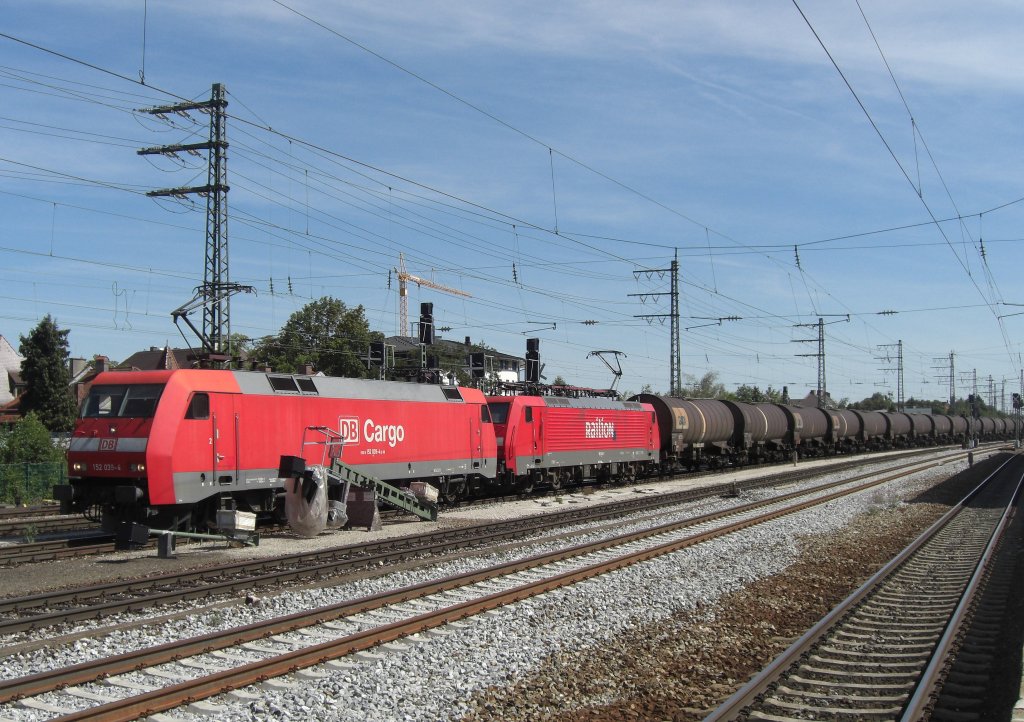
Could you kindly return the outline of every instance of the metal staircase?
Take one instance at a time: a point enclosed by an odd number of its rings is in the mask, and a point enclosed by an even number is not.
[[[425,520],[432,521],[437,521],[437,508],[435,504],[422,502],[409,490],[400,488],[376,478],[365,474],[337,459],[333,459],[328,473],[336,478],[338,483],[343,484],[347,483],[365,489],[371,489],[375,492],[378,499],[394,507],[411,513]]]

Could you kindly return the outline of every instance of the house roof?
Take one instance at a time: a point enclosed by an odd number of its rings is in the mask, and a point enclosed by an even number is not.
[[[192,351],[188,349],[173,349],[169,348],[151,348],[147,351],[140,351],[135,353],[116,366],[118,370],[169,370],[193,367]]]
[[[20,354],[18,354],[18,349],[11,344],[1,333],[0,336],[0,352],[6,347],[9,353],[12,353],[20,358]]]
[[[805,398],[801,399],[794,399],[789,402],[792,406],[807,407],[818,407],[818,398],[815,390],[811,390]],[[830,394],[826,390],[825,399],[825,408],[836,408],[836,405]]]
[[[20,413],[21,395],[10,401],[0,405],[0,424],[8,424],[17,422],[22,418]]]

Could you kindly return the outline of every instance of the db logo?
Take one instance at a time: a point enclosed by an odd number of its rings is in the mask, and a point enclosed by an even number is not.
[[[346,445],[355,445],[359,443],[359,419],[354,417],[341,417],[339,420],[339,428],[342,439]]]
[[[100,439],[99,451],[114,451],[116,448],[116,439]]]

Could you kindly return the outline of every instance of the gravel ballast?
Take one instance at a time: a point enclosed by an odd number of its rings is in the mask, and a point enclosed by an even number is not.
[[[901,539],[940,514],[944,507],[905,501],[963,466],[951,465],[805,512],[507,607],[498,613],[478,616],[426,641],[378,651],[315,669],[325,676],[293,676],[279,689],[253,688],[254,700],[227,696],[210,699],[218,719],[305,719],[312,715],[325,720],[546,719],[688,719],[733,689],[738,680],[758,669],[851,589],[849,578],[862,578],[906,544]],[[25,667],[63,665],[122,647],[149,646],[225,624],[237,625],[266,616],[329,603],[340,594],[349,597],[374,591],[381,580],[366,580],[350,587],[280,594],[254,605],[206,612],[184,627],[181,622],[77,642],[77,649],[52,649],[8,661]],[[46,719],[35,711],[4,708],[0,716],[20,720]],[[838,549],[851,533],[849,545],[863,557],[854,561]],[[387,587],[419,581],[389,574]],[[210,717],[176,709],[174,718],[206,719]],[[855,519],[850,531],[841,529]]]

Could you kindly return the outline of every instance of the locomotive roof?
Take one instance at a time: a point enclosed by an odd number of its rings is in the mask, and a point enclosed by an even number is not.
[[[603,397],[587,397],[531,396],[488,396],[488,402],[514,401],[519,400],[521,404],[536,406],[546,406],[556,408],[575,408],[620,410],[625,409],[634,410],[643,409],[643,403],[632,401],[624,401]]]
[[[217,377],[222,383],[216,383],[208,390],[232,391],[231,384],[224,385],[224,380],[233,378],[238,390],[243,394],[274,395],[297,395],[360,399],[434,402],[483,401],[483,392],[471,388],[402,382],[249,371],[191,370],[121,371],[106,372],[96,379],[98,383],[168,383],[172,377],[190,378],[185,384],[199,384],[198,388],[205,388],[207,384],[199,383],[198,379],[212,380]]]
[[[244,371],[232,371],[242,393],[276,395],[318,395],[324,397],[338,397],[360,399],[434,402],[457,401],[469,399],[482,400],[482,393],[474,389],[409,382],[385,381],[322,376],[294,375]]]

